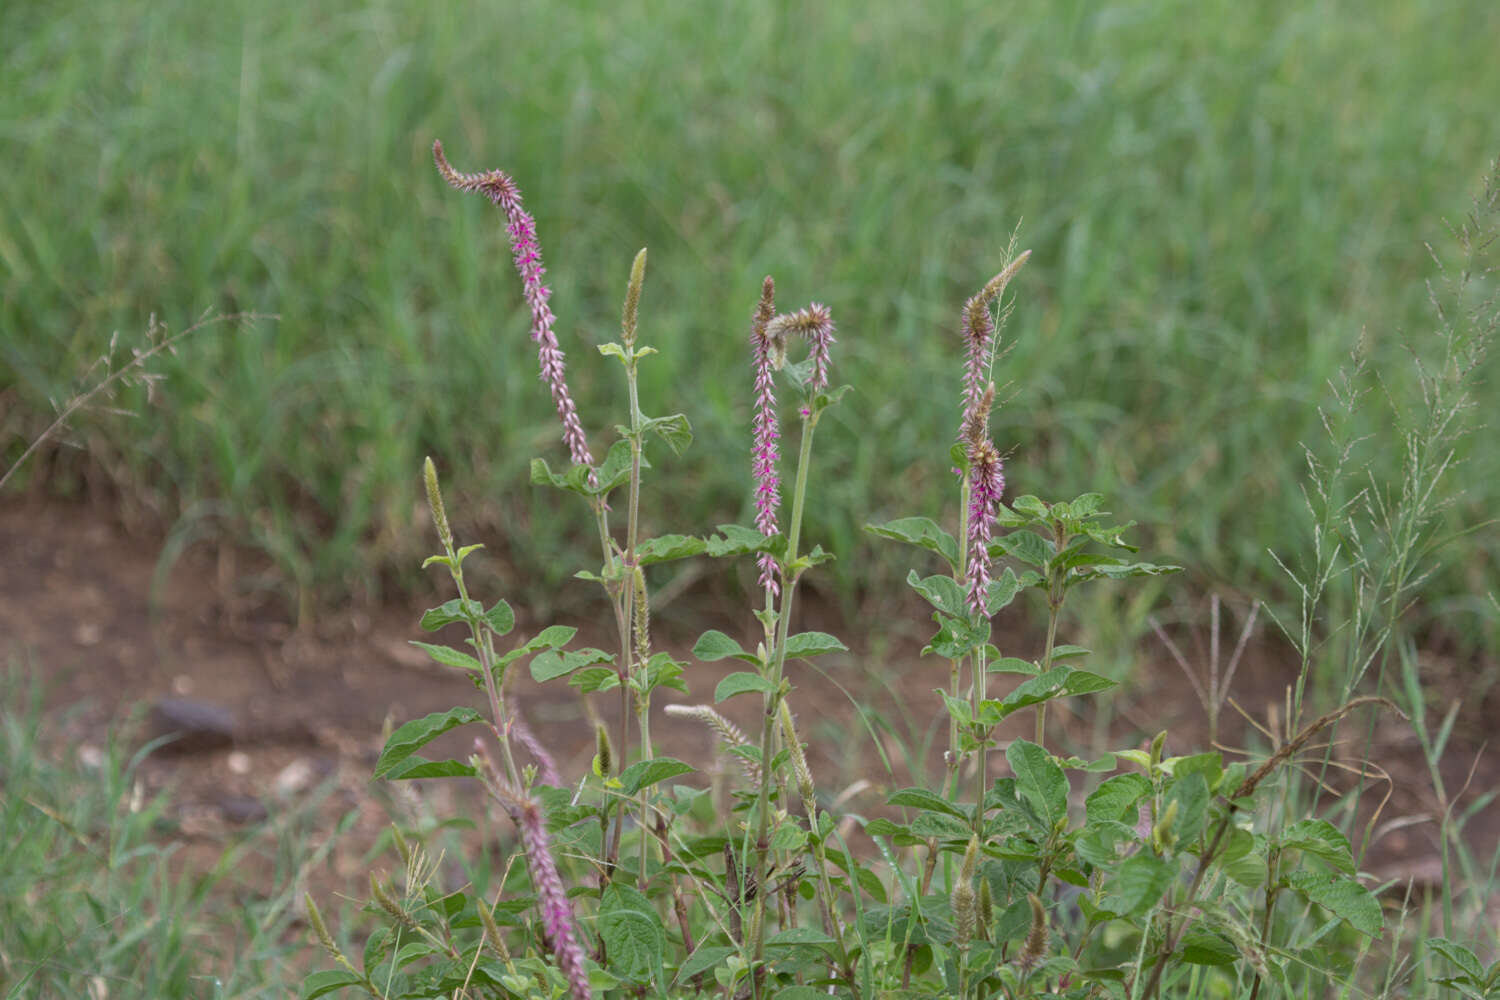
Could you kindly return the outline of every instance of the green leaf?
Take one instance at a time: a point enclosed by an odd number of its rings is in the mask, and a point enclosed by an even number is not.
[[[1073,518],[1080,520],[1094,516],[1103,502],[1104,498],[1102,494],[1095,492],[1091,492],[1080,495],[1069,504]]]
[[[669,757],[659,757],[649,760],[639,761],[626,768],[620,776],[623,794],[628,796],[665,779],[692,772],[694,768],[682,761]]]
[[[636,552],[637,562],[643,566],[695,556],[707,551],[708,543],[702,539],[691,536],[676,534],[670,534],[645,540],[638,544]]]
[[[1066,644],[1059,644],[1052,649],[1052,662],[1057,663],[1063,660],[1087,655],[1092,652],[1090,649],[1076,645]]]
[[[918,787],[909,787],[895,792],[888,796],[887,805],[911,807],[919,809],[944,813],[969,822],[969,813],[958,805],[928,790]]]
[[[966,617],[956,618],[936,612],[939,629],[928,646],[923,649],[923,656],[932,653],[954,660],[959,659],[987,643],[991,633],[991,626],[987,619],[972,621]]]
[[[1066,695],[1073,696],[1094,693],[1115,687],[1117,682],[1088,671],[1074,670],[1069,676],[1065,683]]]
[[[387,780],[405,780],[423,778],[462,777],[473,777],[478,774],[473,766],[456,760],[429,760],[413,753],[390,769],[383,777]]]
[[[1082,578],[1102,577],[1113,579],[1166,575],[1183,571],[1182,567],[1174,565],[1161,565],[1139,562],[1124,565],[1092,567],[1080,574]]]
[[[373,777],[378,779],[383,777],[418,749],[444,733],[461,725],[484,721],[480,713],[469,707],[457,707],[444,712],[432,713],[422,718],[408,722],[397,729],[388,739],[377,762]]]
[[[1017,781],[1017,789],[1047,825],[1053,827],[1067,815],[1068,782],[1064,771],[1043,747],[1023,739],[1012,742],[1005,753]]]
[[[712,946],[700,945],[678,970],[675,981],[680,983],[693,978],[700,973],[724,963],[729,957],[738,953],[738,949],[726,946]]]
[[[1333,875],[1300,870],[1288,876],[1287,882],[1293,889],[1345,921],[1357,930],[1373,937],[1381,933],[1384,925],[1382,912],[1378,901],[1370,891],[1353,879],[1342,875]]]
[[[1225,966],[1233,964],[1241,958],[1240,949],[1230,940],[1222,934],[1200,927],[1195,926],[1184,935],[1181,945],[1181,959],[1184,963],[1215,966]]]
[[[786,928],[770,936],[765,942],[767,947],[810,946],[821,947],[830,950],[835,946],[835,940],[816,928],[805,926]],[[777,996],[785,997],[789,990],[777,990]]]
[[[1028,530],[1017,530],[1002,536],[990,544],[991,555],[1000,557],[1009,556],[1029,565],[1041,568],[1052,558],[1055,550],[1051,542]]]
[[[941,555],[956,573],[958,562],[958,547],[954,538],[928,517],[906,517],[890,521],[882,525],[868,523],[864,525],[864,530],[877,536],[905,542]]]
[[[1477,957],[1472,951],[1463,945],[1442,937],[1435,937],[1428,940],[1427,947],[1454,964],[1476,985],[1482,985],[1486,979],[1486,974]]]
[[[549,626],[541,631],[538,635],[526,643],[525,650],[530,651],[545,648],[557,649],[563,647],[576,635],[577,628],[568,626]]]
[[[656,434],[665,442],[675,455],[680,456],[692,441],[693,435],[687,416],[679,413],[663,417],[651,418],[644,421],[642,429]]]
[[[1286,827],[1278,839],[1282,849],[1297,849],[1321,858],[1345,874],[1353,874],[1355,870],[1349,841],[1345,835],[1327,820],[1311,819],[1296,822]]]
[[[475,657],[449,646],[425,643],[413,640],[408,643],[425,651],[431,659],[440,664],[444,665],[477,672],[481,670],[480,663]]]
[[[990,581],[986,597],[986,614],[993,615],[1010,605],[1023,587],[1023,583],[1011,567],[1006,567],[999,579]]]
[[[768,693],[774,690],[774,686],[770,680],[756,673],[748,672],[737,672],[729,674],[716,685],[714,700],[716,704],[736,695],[748,692]]]
[[[972,829],[968,823],[940,813],[924,811],[918,814],[910,825],[909,829],[913,835],[923,839],[937,838],[947,840],[968,840],[972,833]]]
[[[1170,883],[1174,872],[1174,867],[1164,860],[1147,853],[1135,854],[1123,862],[1115,876],[1108,884],[1111,890],[1110,908],[1125,915],[1139,915],[1159,902]]]
[[[735,524],[722,524],[717,526],[718,534],[706,539],[706,553],[715,558],[762,552],[770,552],[775,555],[784,554],[787,540],[782,534],[765,536],[757,529]]]
[[[603,344],[597,345],[597,349],[601,356],[609,357],[612,356],[618,358],[624,363],[628,365],[628,359],[622,344],[612,342]]]
[[[356,974],[345,970],[329,970],[310,974],[302,981],[301,994],[303,1000],[313,1000],[338,990],[362,985],[363,979]]]
[[[569,677],[569,685],[582,693],[591,693],[612,690],[620,686],[620,677],[613,667],[599,666],[591,666],[576,671]]]
[[[1164,807],[1169,809],[1173,802],[1177,802],[1178,810],[1170,831],[1180,843],[1189,843],[1196,840],[1202,830],[1205,821],[1209,796],[1208,785],[1202,773],[1195,772],[1174,780],[1166,796]]]
[[[608,954],[608,971],[628,981],[643,984],[660,977],[666,944],[665,931],[655,909],[641,892],[615,881],[610,883],[602,894],[596,927]]]
[[[999,708],[1003,716],[1007,716],[1023,708],[1047,701],[1066,693],[1065,684],[1072,672],[1069,667],[1054,667],[1043,673],[1024,681],[999,702]]]
[[[1049,506],[1034,495],[1024,495],[1014,499],[1011,506],[1015,510],[1032,518],[1044,521],[1051,520],[1051,510]]]
[[[1150,781],[1143,775],[1132,772],[1107,778],[1088,797],[1085,803],[1087,820],[1091,823],[1101,820],[1124,821],[1129,810],[1130,822],[1136,818],[1133,809],[1141,798],[1151,793],[1152,787]]]
[[[736,640],[717,630],[708,630],[698,639],[692,651],[694,656],[704,662],[713,662],[731,657],[735,657],[751,663],[759,663],[758,658],[753,654],[746,652]]]
[[[427,609],[421,617],[420,626],[424,631],[435,631],[449,624],[468,621],[468,617],[464,613],[461,599],[455,598],[445,602],[438,608]],[[480,605],[471,601],[473,612],[477,616],[480,610]]]
[[[553,473],[545,459],[533,458],[530,464],[530,479],[533,484],[548,486],[569,491],[588,497],[591,492],[587,483],[589,469],[582,465],[571,466],[564,475]]]
[[[831,652],[847,651],[848,647],[835,637],[827,633],[813,631],[790,636],[786,642],[786,657],[809,658]]]
[[[588,488],[585,475],[584,492],[591,495],[604,495],[629,480],[631,473],[633,458],[631,443],[627,440],[618,440],[611,446],[596,475],[597,486]],[[641,469],[650,468],[643,453],[640,457]]]
[[[502,599],[498,602],[484,614],[484,619],[497,636],[503,636],[507,634],[514,628],[515,620],[514,612],[508,602]]]
[[[1032,676],[1040,675],[1040,668],[1032,661],[1014,657],[1005,657],[991,662],[987,666],[987,673],[1018,674]]]
[[[539,653],[530,663],[530,673],[533,679],[539,683],[565,676],[582,667],[600,663],[611,663],[614,658],[612,654],[593,648],[587,648],[568,652],[551,649]]]
[[[940,611],[948,615],[964,619],[968,619],[967,597],[961,585],[953,577],[937,575],[920,578],[914,570],[909,572],[907,583]]]

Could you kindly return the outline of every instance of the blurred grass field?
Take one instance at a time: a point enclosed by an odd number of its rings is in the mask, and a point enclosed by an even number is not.
[[[128,343],[157,315],[179,329],[207,310],[277,312],[280,321],[195,335],[166,366],[166,391],[135,420],[96,415],[29,473],[53,491],[117,491],[122,513],[170,528],[173,546],[220,540],[262,551],[268,575],[239,581],[284,596],[382,598],[410,581],[432,543],[419,505],[421,456],[435,455],[466,527],[508,558],[510,597],[541,605],[588,556],[590,526],[526,484],[529,458],[565,461],[498,212],[446,188],[431,167],[430,143],[440,137],[458,170],[506,169],[537,218],[574,390],[598,452],[623,413],[623,387],[592,346],[614,338],[631,255],[650,247],[641,337],[663,351],[642,370],[647,412],[686,411],[699,437],[684,459],[659,458],[646,531],[706,531],[723,520],[750,520],[748,322],[763,275],[775,275],[782,308],[828,302],[839,326],[835,378],[857,388],[819,439],[808,535],[841,555],[834,569],[846,601],[891,582],[899,554],[865,543],[863,521],[953,509],[945,451],[958,423],[959,307],[1000,265],[1013,228],[1035,255],[1017,283],[995,437],[1009,457],[1010,494],[1103,491],[1151,557],[1189,565],[1204,585],[1264,593],[1282,586],[1267,549],[1302,545],[1301,442],[1319,444],[1327,382],[1363,332],[1398,409],[1415,400],[1406,347],[1423,352],[1434,321],[1423,282],[1436,273],[1422,241],[1449,255],[1444,218],[1459,218],[1500,143],[1493,95],[1500,92],[1500,7],[1489,0],[1234,3],[646,4],[184,3],[7,3],[0,15],[0,464],[13,461],[116,330]],[[1496,586],[1496,531],[1468,537],[1427,592],[1429,612],[1461,635],[1495,634],[1482,594]],[[1500,453],[1475,436],[1454,475],[1453,529],[1485,521],[1500,499]],[[1397,481],[1399,448],[1371,454],[1376,480]]]

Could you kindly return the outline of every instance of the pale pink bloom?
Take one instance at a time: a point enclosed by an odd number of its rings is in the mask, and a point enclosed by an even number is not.
[[[565,356],[552,329],[555,319],[549,305],[551,290],[542,282],[545,271],[532,217],[523,207],[520,190],[508,175],[498,169],[470,175],[455,171],[445,158],[441,143],[435,140],[433,147],[434,158],[441,175],[454,189],[482,193],[505,212],[515,266],[523,281],[524,295],[532,314],[531,337],[537,345],[542,380],[548,385],[564,429],[564,437],[575,465],[593,466],[593,460],[565,378]]]
[[[756,526],[767,538],[779,534],[777,515],[780,501],[779,480],[777,471],[779,430],[776,412],[772,344],[767,329],[774,313],[774,282],[768,275],[763,284],[762,297],[753,318],[751,339],[755,377],[756,406],[753,428],[752,468],[755,479]],[[779,593],[775,558],[764,552],[759,559],[760,574],[759,583],[773,599]]]

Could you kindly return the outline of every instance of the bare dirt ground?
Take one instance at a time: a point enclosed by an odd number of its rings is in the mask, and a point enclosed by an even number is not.
[[[0,655],[40,674],[56,717],[55,746],[87,763],[120,725],[136,747],[155,735],[186,728],[191,735],[154,751],[139,770],[145,790],[169,794],[171,825],[163,834],[186,843],[186,864],[212,865],[239,830],[293,811],[316,793],[323,825],[354,814],[348,844],[303,879],[315,887],[349,885],[370,862],[364,853],[407,795],[368,781],[385,726],[462,704],[482,703],[469,680],[431,664],[407,641],[426,638],[415,625],[422,606],[325,614],[318,627],[296,631],[284,622],[234,612],[218,599],[214,565],[189,553],[157,581],[159,545],[124,535],[107,516],[84,505],[0,506]],[[869,781],[848,806],[866,814],[877,811],[887,790],[913,783],[912,764],[899,747],[928,741],[927,766],[935,770],[945,737],[932,689],[945,683],[945,669],[919,656],[927,618],[918,605],[880,622],[885,638],[871,644],[867,623],[820,621],[815,607],[796,628],[831,631],[847,640],[852,652],[820,661],[825,672],[796,667],[794,700],[819,782],[836,791]],[[1436,821],[1443,812],[1408,725],[1390,717],[1379,722],[1372,761],[1390,773],[1395,794],[1381,814],[1365,868],[1379,877],[1432,885],[1440,872]],[[1170,727],[1177,753],[1207,747],[1202,713],[1177,668],[1157,649],[1160,661],[1140,682],[1115,694],[1114,733],[1098,734],[1092,719],[1062,708],[1049,719],[1049,732],[1079,748]],[[582,702],[565,686],[538,687],[522,673],[513,693],[538,736],[552,750],[565,777],[585,775],[594,748],[592,726]],[[1492,691],[1486,700],[1462,702],[1442,772],[1450,794],[1468,785],[1457,810],[1500,784],[1500,755],[1483,747],[1500,698]],[[1233,697],[1260,718],[1280,700],[1289,676],[1282,653],[1268,642],[1253,648],[1236,678]],[[707,628],[735,629],[686,598],[656,630],[657,642],[685,659],[696,635]],[[652,728],[662,751],[700,765],[712,758],[715,739],[698,726],[657,713]],[[1479,666],[1433,658],[1431,672],[1437,719]],[[1500,807],[1492,804],[1469,821],[1467,839],[1488,860],[1500,833]],[[435,813],[483,808],[477,797],[449,788],[423,792]],[[732,667],[693,665],[688,676],[694,702],[711,702],[713,686]],[[893,730],[873,736],[853,709],[853,699],[870,703]],[[611,647],[600,620],[565,622],[581,627],[578,644]],[[1222,743],[1244,747],[1248,728],[1227,709]],[[749,730],[755,710],[743,699],[724,710]],[[273,892],[273,886],[250,884],[270,873],[245,871],[238,891]],[[618,718],[617,698],[597,695],[599,716]],[[520,636],[549,623],[529,622],[518,607]],[[884,770],[873,740],[883,743],[895,772]]]

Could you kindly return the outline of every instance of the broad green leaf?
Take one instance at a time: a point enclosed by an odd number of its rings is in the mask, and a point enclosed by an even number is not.
[[[647,419],[642,425],[642,429],[656,434],[665,442],[675,455],[680,456],[692,441],[693,434],[688,419],[685,415],[679,413],[663,417]]]
[[[716,685],[714,701],[718,703],[734,696],[748,692],[767,693],[775,689],[770,680],[756,673],[742,671],[729,674]]]
[[[788,927],[766,938],[766,947],[801,945],[806,946],[816,946],[830,949],[836,944],[833,939],[820,930],[809,926]],[[777,996],[784,997],[788,994],[788,990],[777,990]]]
[[[602,893],[596,927],[608,955],[608,968],[610,972],[628,981],[643,984],[661,978],[666,942],[665,931],[654,907],[639,891],[614,881]]]
[[[1020,590],[1024,589],[1022,581],[1010,567],[1006,567],[999,578],[990,582],[986,597],[986,613],[992,616],[1011,604]]]
[[[1040,669],[1037,664],[1031,661],[1014,657],[1006,657],[990,662],[987,666],[988,673],[1018,674],[1032,676],[1040,675]]]
[[[706,554],[715,558],[761,552],[770,552],[774,554],[785,554],[786,537],[780,534],[765,536],[757,529],[735,524],[722,524],[717,527],[718,534],[706,539]]]
[[[1202,773],[1195,772],[1174,780],[1167,793],[1164,808],[1170,809],[1173,802],[1177,803],[1178,809],[1172,825],[1171,832],[1182,846],[1195,841],[1201,832],[1206,818],[1209,795],[1208,785]]]
[[[1098,820],[1123,821],[1128,817],[1132,823],[1135,818],[1135,807],[1141,798],[1151,793],[1151,782],[1143,775],[1133,772],[1114,776],[1105,780],[1088,797],[1085,803],[1087,821],[1092,823]]]
[[[420,627],[425,631],[435,631],[449,624],[468,621],[468,617],[464,613],[461,598],[453,598],[439,607],[426,610],[420,619]],[[480,613],[481,607],[477,602],[470,601],[472,609],[476,616]]]
[[[879,525],[871,523],[864,524],[864,530],[877,536],[906,542],[941,555],[952,569],[956,571],[958,560],[958,547],[954,538],[928,517],[904,517]]]
[[[1056,667],[1023,682],[998,703],[1002,716],[1007,716],[1023,708],[1047,701],[1066,693],[1065,685],[1072,671],[1069,667]]]
[[[1184,936],[1181,943],[1181,959],[1184,963],[1215,966],[1225,966],[1233,964],[1241,958],[1240,949],[1230,940],[1221,934],[1199,926],[1193,926]]]
[[[1074,670],[1066,680],[1065,685],[1066,694],[1072,696],[1094,693],[1115,687],[1117,682],[1091,672],[1079,670]]]
[[[1109,904],[1112,909],[1123,914],[1132,915],[1143,913],[1159,902],[1170,883],[1175,869],[1166,861],[1148,853],[1142,853],[1133,856],[1122,863],[1114,878],[1107,883],[1110,890]]]
[[[514,613],[509,603],[502,599],[497,602],[494,606],[484,613],[484,619],[497,636],[504,636],[514,629],[515,620]]]
[[[1104,566],[1092,567],[1081,574],[1083,578],[1096,577],[1105,577],[1111,579],[1166,575],[1183,571],[1182,567],[1173,565],[1160,565],[1140,562],[1116,566]]]
[[[432,713],[422,718],[405,723],[389,736],[376,765],[373,777],[382,778],[417,750],[442,734],[461,725],[484,721],[480,713],[469,707],[457,707],[444,712]]]
[[[682,774],[691,772],[695,769],[680,760],[668,757],[660,757],[649,760],[639,761],[626,768],[620,775],[623,795],[633,795],[641,789],[653,785],[660,781]]]
[[[830,652],[847,651],[848,647],[837,638],[827,633],[813,631],[802,633],[788,637],[786,644],[786,657],[808,658]]]
[[[545,459],[533,458],[530,464],[530,479],[533,484],[550,486],[586,496],[592,495],[587,483],[589,470],[585,465],[572,465],[565,474],[560,475],[552,471]]]
[[[637,562],[643,566],[695,556],[704,553],[708,546],[707,542],[699,538],[677,534],[670,534],[645,540],[638,544],[636,554]]]
[[[1074,518],[1079,520],[1093,516],[1099,509],[1103,502],[1104,498],[1102,494],[1095,492],[1090,492],[1081,495],[1073,500],[1069,505]]]
[[[477,672],[481,670],[480,663],[476,658],[469,654],[445,645],[432,644],[411,640],[410,644],[424,650],[430,658],[439,664]]]
[[[538,635],[526,643],[525,648],[529,651],[545,648],[557,649],[563,647],[576,635],[577,628],[568,626],[549,626],[541,631]]]
[[[931,642],[923,650],[923,655],[934,654],[950,659],[959,659],[986,644],[990,638],[991,627],[987,618],[974,622],[966,617],[954,617],[935,612],[939,627]]]
[[[1428,940],[1427,945],[1428,949],[1442,956],[1455,965],[1476,985],[1483,984],[1486,978],[1486,974],[1477,957],[1472,951],[1463,945],[1442,937],[1435,937]]]
[[[713,662],[731,657],[735,657],[751,663],[759,663],[758,658],[753,654],[746,652],[736,640],[717,630],[709,630],[700,637],[691,651],[695,657],[704,662]]]
[[[962,587],[953,577],[938,575],[920,578],[914,570],[909,572],[907,583],[940,611],[951,616],[968,619],[967,597]]]
[[[462,777],[474,777],[477,773],[473,766],[456,760],[428,760],[413,752],[383,775],[386,780],[403,780],[423,778]]]
[[[1296,822],[1287,826],[1278,839],[1283,849],[1296,849],[1319,857],[1345,874],[1353,874],[1355,870],[1349,841],[1345,835],[1328,821],[1319,819],[1310,819]]]
[[[363,982],[360,976],[346,970],[329,970],[312,973],[302,981],[301,995],[304,1000],[312,1000],[345,988],[360,986]]]
[[[608,357],[612,356],[618,358],[624,363],[628,365],[628,358],[622,345],[618,343],[613,342],[597,345],[597,349],[600,355]]]
[[[712,946],[700,945],[678,970],[675,981],[679,983],[689,980],[700,973],[724,963],[729,957],[738,953],[738,949],[726,946]]]
[[[912,834],[923,839],[937,838],[948,840],[968,840],[973,832],[971,826],[966,822],[941,813],[925,811],[916,816],[909,827]]]
[[[807,845],[807,831],[803,829],[793,821],[787,821],[777,826],[773,832],[770,841],[770,850],[779,855],[783,852],[802,849]]]
[[[1048,826],[1052,827],[1067,814],[1068,781],[1063,770],[1046,750],[1039,745],[1023,739],[1012,742],[1005,753],[1017,782],[1017,789]]]
[[[530,664],[530,673],[533,679],[539,683],[565,676],[582,667],[612,662],[614,658],[612,654],[594,648],[586,648],[574,651],[545,650],[533,658]]]
[[[1384,921],[1379,903],[1371,892],[1355,880],[1346,876],[1318,873],[1300,869],[1288,876],[1287,882],[1293,889],[1347,922],[1357,930],[1371,936],[1377,936],[1383,931]]]
[[[612,445],[596,473],[597,486],[588,487],[585,479],[585,492],[592,495],[603,495],[626,482],[630,478],[633,456],[631,444],[628,440],[619,440]],[[651,468],[643,453],[640,457],[641,469]]]
[[[1040,568],[1046,565],[1055,552],[1053,544],[1032,531],[1023,529],[1005,534],[990,544],[991,556],[1007,556],[1015,558],[1028,565]]]
[[[1052,661],[1056,663],[1063,660],[1087,655],[1092,652],[1090,649],[1072,644],[1059,644],[1053,648]]]
[[[887,799],[887,805],[902,806],[945,813],[968,822],[970,817],[968,811],[962,807],[926,789],[918,787],[909,787],[890,794]]]
[[[1014,499],[1011,505],[1014,510],[1027,516],[1045,521],[1050,519],[1051,511],[1050,507],[1034,495],[1024,495]]]
[[[575,671],[569,678],[569,685],[582,693],[591,693],[612,690],[620,686],[620,677],[613,667],[591,666]]]

